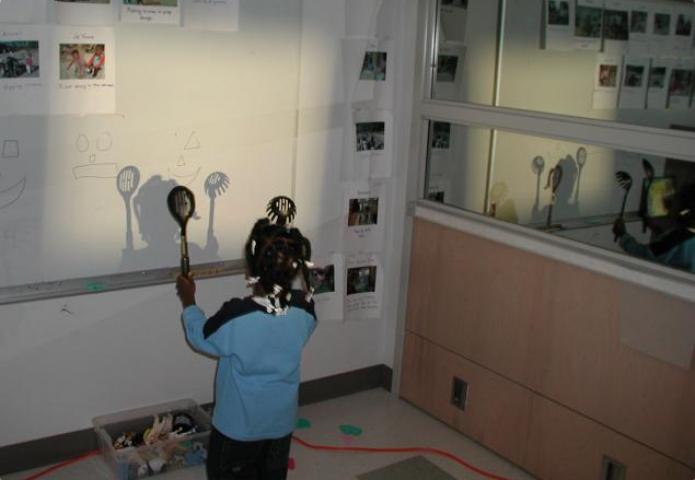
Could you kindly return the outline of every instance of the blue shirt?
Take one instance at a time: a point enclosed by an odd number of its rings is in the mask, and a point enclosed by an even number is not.
[[[187,339],[194,349],[219,358],[215,384],[215,404],[212,422],[216,429],[228,437],[240,441],[251,441],[284,437],[293,431],[297,416],[301,353],[316,326],[316,320],[313,301],[305,301],[303,292],[294,292],[287,313],[277,315],[268,313],[266,309],[249,297],[242,299],[236,298],[224,304],[218,313],[208,319],[197,305],[187,307],[182,314]]]
[[[624,234],[620,240],[620,245],[623,250],[631,255],[653,261],[657,261],[669,266],[689,271],[695,274],[695,234],[687,230],[680,229],[669,232],[648,245],[641,244],[635,240],[635,238],[628,234]]]

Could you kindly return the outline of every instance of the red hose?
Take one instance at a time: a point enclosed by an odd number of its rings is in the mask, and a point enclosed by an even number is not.
[[[423,453],[437,455],[448,459],[485,478],[492,480],[509,480],[509,479],[483,470],[448,452],[434,448],[426,447],[386,448],[360,447],[343,447],[312,444],[303,440],[297,436],[293,436],[293,440],[305,447],[313,450],[339,452],[378,453]],[[22,480],[36,480],[55,471],[87,459],[100,453],[96,450],[60,463],[26,478]]]
[[[305,447],[310,449],[324,451],[350,452],[371,453],[425,453],[437,455],[446,458],[455,462],[469,470],[491,480],[510,480],[505,477],[502,477],[478,468],[462,459],[448,452],[434,448],[426,447],[394,448],[351,447],[344,447],[316,445],[307,442],[296,436],[292,436],[293,440]]]
[[[98,450],[93,451],[65,461],[55,465],[49,468],[25,478],[24,480],[34,480],[42,477],[57,470],[64,468],[75,463],[77,463],[91,457],[99,454]]]

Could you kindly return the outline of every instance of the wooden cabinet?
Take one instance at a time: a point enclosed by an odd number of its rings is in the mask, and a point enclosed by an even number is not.
[[[630,479],[695,479],[695,369],[680,368],[629,347],[620,341],[621,317],[628,309],[631,316],[654,315],[654,308],[625,308],[639,303],[648,293],[605,276],[417,219],[414,231],[406,338],[403,361],[402,396],[543,479],[578,479],[599,480],[603,454],[626,464]],[[651,292],[650,305],[658,304],[662,315],[695,323],[694,305],[664,296],[655,300]],[[459,374],[469,385],[469,402],[464,412],[450,404],[452,379]]]

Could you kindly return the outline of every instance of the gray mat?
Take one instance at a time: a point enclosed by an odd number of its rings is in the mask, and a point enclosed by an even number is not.
[[[357,476],[358,480],[457,480],[422,456],[418,456]]]

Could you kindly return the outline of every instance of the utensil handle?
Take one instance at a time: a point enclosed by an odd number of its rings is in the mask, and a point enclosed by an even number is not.
[[[190,264],[189,257],[187,256],[182,256],[181,259],[181,272],[184,277],[187,277],[190,271]]]

